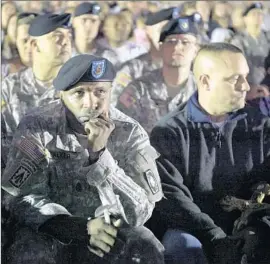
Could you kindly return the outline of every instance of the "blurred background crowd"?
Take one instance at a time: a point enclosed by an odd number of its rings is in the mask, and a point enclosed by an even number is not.
[[[22,68],[32,64],[30,46],[27,46],[29,37],[28,30],[29,19],[25,18],[23,23],[21,20],[21,14],[26,18],[25,12],[41,14],[50,12],[55,13],[68,13],[72,14],[73,42],[73,55],[80,53],[90,53],[93,43],[97,43],[99,48],[107,51],[103,56],[111,60],[118,69],[126,62],[142,54],[146,53],[151,49],[153,54],[156,50],[155,58],[159,57],[158,51],[159,47],[159,36],[161,28],[164,23],[158,23],[153,26],[146,25],[146,22],[148,14],[174,7],[173,17],[188,16],[197,12],[201,15],[200,28],[201,44],[209,42],[230,42],[241,45],[233,39],[235,35],[247,30],[250,32],[255,25],[260,23],[262,31],[268,33],[270,29],[270,1],[263,1],[263,8],[262,12],[250,12],[247,16],[243,16],[243,11],[255,1],[97,1],[100,10],[98,11],[99,17],[95,20],[89,20],[85,19],[81,16],[76,15],[76,9],[82,2],[94,2],[92,1],[2,1],[1,55],[2,61],[2,78],[7,76],[10,73],[16,72]],[[260,84],[267,71],[263,65],[268,54],[268,50],[264,48],[264,51],[257,52],[260,54],[259,72],[255,70],[253,83],[257,85]],[[265,95],[269,92],[261,87],[249,92],[253,98],[255,93],[262,93]],[[247,50],[253,50],[260,49],[260,40],[252,46],[247,48]],[[258,61],[252,63],[258,64]]]

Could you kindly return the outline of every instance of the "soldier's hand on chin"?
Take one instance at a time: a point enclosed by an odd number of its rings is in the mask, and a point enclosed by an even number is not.
[[[94,119],[89,120],[84,126],[86,132],[88,136],[88,141],[91,148],[93,152],[97,152],[101,150],[106,147],[108,139],[115,127],[114,123],[109,119],[108,114],[103,114],[98,117]]]

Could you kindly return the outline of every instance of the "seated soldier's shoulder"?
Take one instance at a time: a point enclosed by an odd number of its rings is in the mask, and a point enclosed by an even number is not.
[[[163,82],[162,78],[161,71],[160,69],[155,69],[157,70],[150,71],[146,73],[142,76],[134,80],[130,83],[130,86],[135,86],[140,94],[143,95],[148,91],[152,89],[156,86],[161,86],[159,85]]]
[[[20,71],[13,73],[8,74],[5,78],[2,79],[2,94],[6,94],[5,93],[9,94],[9,96],[12,96],[13,94],[17,94],[17,92],[21,91],[21,88],[24,82],[22,81],[24,80],[26,75],[27,75],[27,70],[29,69],[25,68],[27,69],[21,69]]]
[[[63,112],[63,108],[62,104],[60,100],[56,100],[46,105],[37,107],[32,109],[23,117],[19,125],[20,130],[21,129],[25,129],[24,128],[35,131],[48,131],[52,129],[53,128],[54,129],[58,126],[64,125]]]
[[[8,74],[5,78],[3,78],[2,82],[16,82],[20,81],[21,78],[24,74],[25,76],[25,74],[28,69],[29,68],[24,68],[16,72]]]
[[[179,105],[176,109],[166,115],[159,120],[155,127],[172,128],[170,129],[181,128],[186,128],[188,127],[188,123],[189,121],[187,115],[187,103],[182,103],[184,104]]]
[[[111,105],[110,112],[110,116],[113,121],[115,124],[116,129],[119,130],[124,131],[131,134],[132,132],[133,134],[134,130],[140,131],[143,135],[147,135],[146,131],[145,131],[139,123],[139,122],[132,118],[128,116],[119,110],[112,106]]]

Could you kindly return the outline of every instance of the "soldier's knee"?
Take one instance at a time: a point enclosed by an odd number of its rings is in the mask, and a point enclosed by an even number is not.
[[[164,263],[164,248],[160,241],[158,240],[150,230],[144,227],[138,227],[132,228],[125,232],[126,240],[126,245],[129,257],[134,258],[135,263],[139,261],[138,263],[145,263],[149,264],[154,263],[152,264]]]
[[[24,264],[59,264],[58,259],[61,259],[61,255],[63,250],[63,246],[55,240],[47,236],[42,235],[37,233],[33,231],[28,228],[24,228],[16,232],[14,243],[7,249],[5,258],[7,263],[12,264],[19,264],[17,263]]]

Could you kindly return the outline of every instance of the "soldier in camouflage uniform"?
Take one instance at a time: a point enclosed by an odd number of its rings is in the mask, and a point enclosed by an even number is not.
[[[120,68],[122,64],[143,54],[147,52],[147,48],[142,45],[138,45],[135,41],[133,37],[134,26],[133,21],[132,14],[128,10],[124,9],[116,13],[108,14],[104,21],[103,29],[102,30],[105,37],[97,41],[104,50],[102,56],[106,58],[112,62],[116,68],[116,70]]]
[[[59,15],[53,15],[49,14],[44,15],[38,16],[33,20],[29,29],[29,33],[32,39],[32,49],[33,63],[32,68],[27,68],[17,73],[11,74],[2,81],[2,115],[6,124],[7,134],[7,138],[11,138],[20,120],[30,109],[39,105],[43,102],[44,104],[55,99],[57,97],[55,91],[52,87],[52,81],[56,76],[62,64],[71,57],[71,43],[70,30],[69,28],[65,28],[71,16],[67,14]]]
[[[162,43],[161,50],[163,61],[163,67],[148,74],[134,81],[127,86],[120,96],[117,104],[117,108],[135,119],[150,133],[153,127],[158,120],[169,112],[173,110],[179,105],[187,101],[191,95],[195,92],[196,88],[191,71],[191,65],[198,49],[197,38],[198,31],[192,16],[188,16],[177,19],[173,19],[164,27],[159,38]]]
[[[30,24],[32,21],[37,15],[36,13],[22,13],[18,15],[17,27],[16,40],[16,46],[18,50],[19,56],[11,59],[2,61],[2,66],[1,75],[2,79],[4,78],[11,73],[13,73],[17,72],[22,69],[31,65],[31,54],[30,37],[28,32],[29,30]]]
[[[14,137],[6,169],[2,179],[2,188],[11,194],[12,198],[5,202],[7,207],[23,226],[15,235],[15,242],[8,251],[6,263],[43,263],[124,263],[163,263],[163,248],[150,231],[142,227],[151,215],[155,203],[162,199],[162,191],[155,161],[159,154],[151,147],[147,134],[137,122],[110,106],[110,98],[111,84],[115,74],[112,64],[106,59],[89,55],[79,55],[72,58],[63,66],[54,82],[55,89],[59,91],[61,99],[39,108],[23,118]],[[120,229],[121,221],[124,225]]]
[[[138,57],[128,61],[123,64],[117,74],[113,84],[112,99],[112,104],[116,105],[118,99],[125,87],[130,83],[136,79],[141,77],[147,73],[162,67],[162,60],[160,56],[159,47],[159,42],[160,32],[165,23],[172,18],[174,8],[168,8],[155,13],[148,14],[146,21],[146,31],[150,45],[150,49],[148,53],[143,54]]]
[[[74,30],[74,44],[75,46],[73,52],[73,56],[80,54],[91,54],[99,56],[102,56],[103,48],[97,43],[96,38],[99,32],[101,21],[101,6],[96,3],[92,3],[84,2],[77,6],[74,12],[72,23],[72,26]]]
[[[250,73],[248,77],[248,81],[250,84],[257,85],[263,80],[265,74],[264,63],[265,58],[266,58],[270,48],[270,37],[269,32],[265,32],[261,29],[263,22],[263,7],[261,3],[254,3],[248,7],[243,14],[246,27],[246,31],[237,33],[232,39],[230,43],[240,48],[244,53],[248,61],[250,69]]]
[[[170,20],[179,16],[178,8],[170,8],[151,14],[149,14],[146,21],[146,31],[148,35],[150,44],[150,51],[142,55],[123,64],[121,69],[118,72],[113,85],[112,98],[112,104],[116,105],[119,97],[124,89],[133,81],[151,72],[162,67],[162,60],[159,48],[159,40],[161,28]],[[198,13],[194,13],[193,16],[198,24],[199,28],[201,21],[201,17]]]

